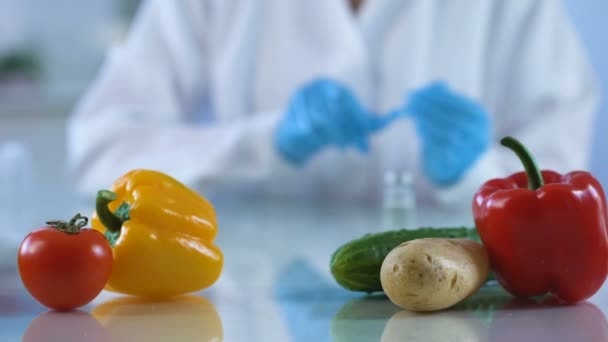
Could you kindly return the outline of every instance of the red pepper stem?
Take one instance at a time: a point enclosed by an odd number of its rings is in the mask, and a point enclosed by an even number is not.
[[[501,139],[501,144],[506,147],[512,150],[518,157],[522,163],[526,172],[528,180],[528,188],[531,190],[536,190],[545,184],[542,175],[534,158],[524,145],[513,137],[508,136]]]
[[[111,191],[107,190],[100,190],[97,195],[96,202],[96,212],[98,217],[107,230],[114,232],[119,232],[122,226],[123,221],[109,209],[108,204],[113,201],[117,199],[117,194]]]

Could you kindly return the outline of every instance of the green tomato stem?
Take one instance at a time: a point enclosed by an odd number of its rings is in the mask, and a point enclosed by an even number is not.
[[[68,222],[60,220],[55,220],[47,221],[46,224],[60,231],[70,234],[78,234],[82,227],[86,226],[88,222],[88,218],[78,213]]]

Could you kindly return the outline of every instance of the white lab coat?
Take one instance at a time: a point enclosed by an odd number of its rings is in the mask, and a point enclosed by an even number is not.
[[[523,169],[516,156],[496,143],[504,135],[515,135],[531,149],[542,167],[564,171],[587,167],[591,125],[597,94],[590,67],[559,0],[367,0],[358,15],[353,15],[346,0],[269,0],[249,1],[227,0],[208,1],[194,0],[166,1],[149,1],[140,12],[125,43],[111,50],[101,73],[70,119],[68,129],[69,167],[81,190],[89,193],[110,185],[117,176],[135,167],[162,170],[191,185],[201,185],[203,193],[236,184],[257,194],[323,196],[376,197],[381,188],[383,170],[398,169],[414,171],[418,196],[446,204],[459,203],[469,207],[471,196],[483,181]],[[410,119],[402,119],[373,137],[369,156],[356,151],[327,148],[302,169],[292,168],[277,155],[271,140],[291,94],[306,82],[322,76],[336,79],[348,84],[367,107],[381,114],[404,104],[407,92],[439,79],[481,103],[491,115],[494,143],[457,186],[435,189],[419,168],[419,139]]]

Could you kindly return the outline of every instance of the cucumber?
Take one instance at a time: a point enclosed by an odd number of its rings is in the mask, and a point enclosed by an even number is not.
[[[330,270],[335,279],[342,287],[354,291],[370,292],[382,291],[380,276],[380,271],[383,260],[390,251],[402,243],[415,239],[436,237],[441,238],[463,238],[480,241],[476,228],[462,227],[449,227],[437,228],[426,227],[413,230],[405,229],[364,235],[363,237],[353,240],[341,246],[332,254],[330,262]]]

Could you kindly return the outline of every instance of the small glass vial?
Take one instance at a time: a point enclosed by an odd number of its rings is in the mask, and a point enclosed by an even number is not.
[[[383,207],[382,210],[382,230],[411,229],[415,229],[416,219],[415,215],[416,209],[416,204],[415,193],[413,185],[413,178],[411,173],[403,171],[385,171],[384,178]]]

